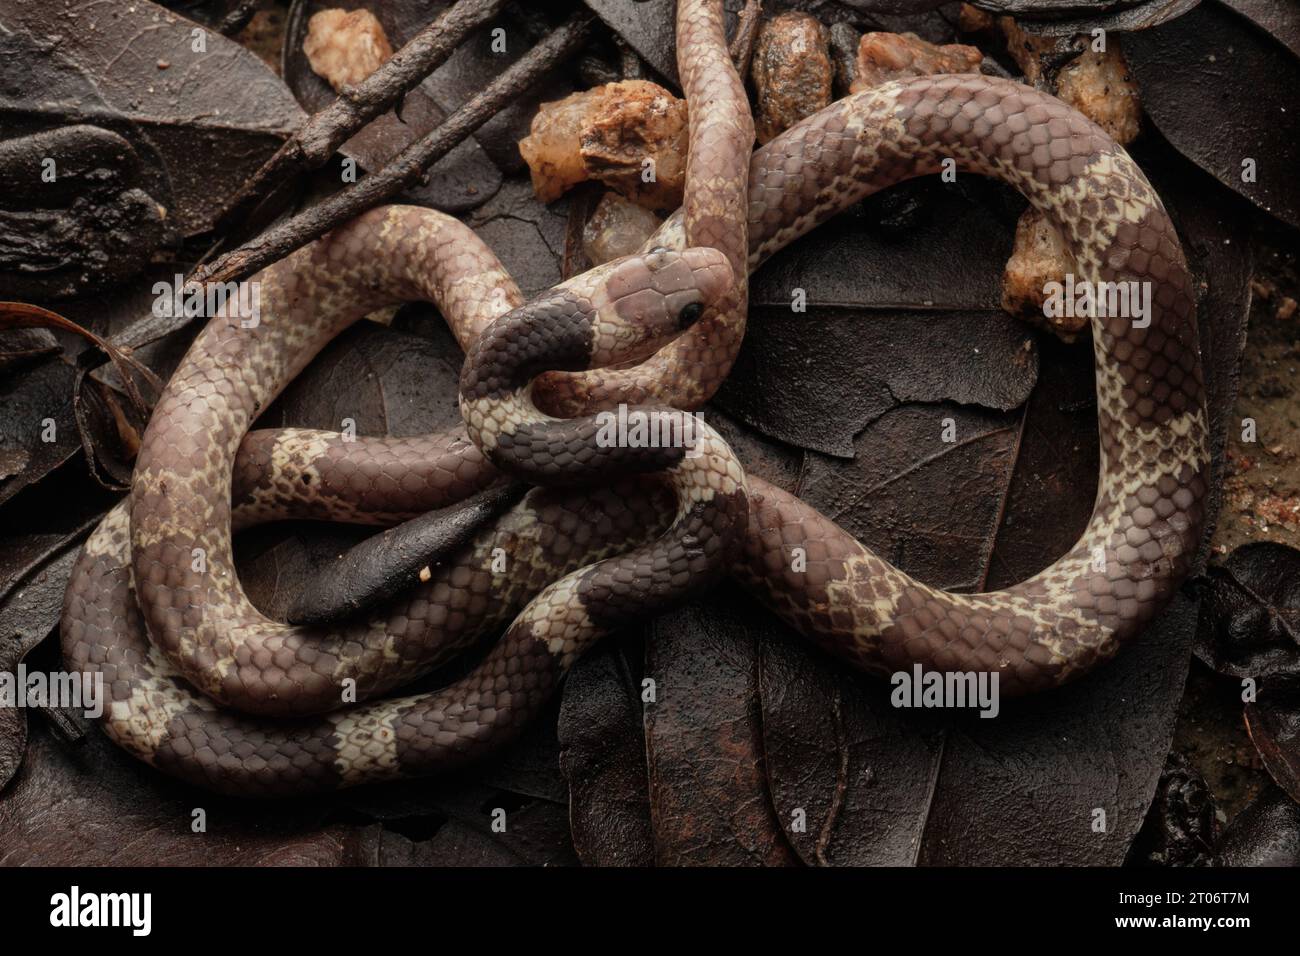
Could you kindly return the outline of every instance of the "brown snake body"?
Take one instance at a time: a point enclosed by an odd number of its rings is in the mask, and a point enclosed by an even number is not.
[[[520,304],[512,282],[462,225],[426,211],[392,207],[371,213],[262,273],[264,312],[282,318],[260,336],[213,321],[194,347],[213,377],[182,381],[184,401],[159,403],[137,466],[130,518],[117,508],[93,535],[72,576],[63,618],[63,645],[71,667],[104,673],[112,695],[105,726],[116,742],[157,767],[209,787],[243,793],[286,793],[427,772],[476,756],[510,736],[549,694],[589,637],[548,641],[517,621],[469,678],[443,692],[369,703],[321,716],[273,721],[219,709],[212,698],[254,713],[307,714],[338,705],[340,682],[355,681],[361,698],[404,683],[495,628],[548,583],[538,611],[531,604],[520,620],[551,620],[567,636],[573,606],[590,619],[623,620],[658,609],[635,582],[654,579],[660,564],[625,563],[603,584],[573,573],[632,545],[643,557],[684,514],[680,482],[676,519],[661,478],[625,479],[599,490],[537,489],[426,583],[356,625],[310,635],[259,617],[243,597],[229,562],[230,500],[203,482],[232,462],[245,521],[299,510],[305,481],[310,511],[381,521],[440,506],[492,480],[495,471],[462,435],[343,443],[321,432],[253,436],[234,454],[253,416],[335,331],[386,301],[433,297],[471,350],[489,321]],[[959,74],[891,84],[834,103],[755,153],[748,168],[748,268],[861,197],[905,178],[935,171],[943,158],[1014,184],[1061,229],[1084,280],[1151,282],[1153,310],[1149,326],[1118,315],[1093,318],[1102,467],[1094,514],[1076,547],[1031,580],[996,594],[958,595],[931,589],[890,566],[797,498],[750,477],[747,522],[732,573],[805,634],[864,669],[883,673],[918,662],[931,669],[994,671],[1009,694],[1055,686],[1109,656],[1163,606],[1189,569],[1199,539],[1208,460],[1206,413],[1189,276],[1171,223],[1139,169],[1101,130],[1061,103],[1013,82]],[[743,329],[743,289],[736,283],[690,332],[635,370],[544,376],[531,391],[541,409],[572,416],[624,401],[697,407],[726,375]],[[679,47],[694,117],[693,43],[717,51],[721,32],[711,3],[684,3],[679,14]],[[703,244],[735,259],[698,206],[666,224],[653,242],[674,253]],[[483,443],[482,422],[506,407],[514,386],[461,394],[472,433]],[[712,561],[728,554],[728,507],[696,521],[720,521]],[[502,349],[526,333],[514,315],[493,330]],[[497,548],[511,554],[508,572],[492,570]],[[719,195],[735,195],[737,177],[721,176]],[[533,421],[502,412],[507,432]],[[728,452],[710,451],[724,477]],[[223,435],[220,456],[204,436]],[[596,299],[598,274],[582,278]]]

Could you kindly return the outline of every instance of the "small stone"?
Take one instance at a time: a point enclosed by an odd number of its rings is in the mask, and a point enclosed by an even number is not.
[[[591,179],[598,180],[647,209],[674,209],[682,203],[687,149],[687,104],[657,84],[640,79],[608,84],[542,105],[530,128],[530,135],[519,143],[520,152],[530,168],[535,193],[544,203],[553,201],[575,184]]]
[[[1090,322],[1086,316],[1069,315],[1047,316],[1044,307],[1047,297],[1046,287],[1049,282],[1064,283],[1066,274],[1075,271],[1076,265],[1058,229],[1042,214],[1031,207],[1021,217],[1017,225],[1013,250],[1004,270],[1002,306],[1007,312],[1040,326],[1067,341],[1071,340]]]
[[[548,203],[557,199],[572,186],[587,180],[588,174],[581,155],[581,135],[586,124],[595,90],[589,90],[573,94],[561,100],[543,103],[531,124],[530,135],[519,142],[520,151],[530,170],[534,192],[539,200]]]
[[[1119,35],[1109,36],[1104,53],[1090,49],[1063,67],[1057,77],[1057,96],[1096,123],[1121,145],[1127,145],[1135,139],[1140,129],[1141,107],[1136,86],[1123,55]]]
[[[785,12],[761,25],[750,70],[757,92],[756,138],[760,144],[766,143],[804,118],[830,104],[833,70],[829,50],[829,32],[814,16],[800,12]]]
[[[616,258],[637,252],[657,229],[661,221],[654,213],[613,192],[605,192],[583,230],[583,249],[592,265],[598,265]]]
[[[831,25],[829,31],[830,54],[834,71],[834,83],[833,88],[836,99],[849,94],[856,75],[856,67],[857,51],[862,34],[848,23],[840,22]]]
[[[935,45],[911,33],[891,33],[874,32],[863,35],[859,45],[855,79],[851,88],[853,93],[871,89],[887,82],[915,77],[939,74],[978,73],[984,55],[975,47],[959,44]]]
[[[314,72],[326,80],[337,93],[345,87],[361,83],[390,58],[393,52],[380,21],[367,9],[348,10],[332,8],[315,13],[308,22],[308,33],[303,43],[303,49]]]

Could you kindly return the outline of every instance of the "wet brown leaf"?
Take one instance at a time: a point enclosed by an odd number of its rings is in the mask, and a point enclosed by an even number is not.
[[[1253,22],[1291,50],[1296,56],[1300,56],[1300,8],[1294,4],[1276,3],[1271,0],[1219,0],[1224,4]]]
[[[209,230],[222,205],[298,125],[304,116],[279,78],[255,55],[238,44],[147,0],[107,6],[88,0],[64,3],[6,3],[3,17],[7,31],[31,44],[48,46],[57,37],[56,49],[44,55],[0,58],[14,73],[0,89],[0,105],[22,118],[19,132],[84,121],[109,128],[127,138],[141,155],[160,164],[153,183],[146,180],[148,194],[167,202],[167,221],[185,236]]]
[[[656,682],[655,701],[646,705],[645,729],[655,860],[660,865],[788,865],[798,861],[783,837],[772,803],[764,773],[758,695],[757,644],[753,629],[763,622],[766,614],[730,585],[716,595],[654,621],[648,628],[646,675]]]
[[[569,675],[563,693],[558,732],[561,744],[560,762],[569,787],[570,812],[575,848],[584,865],[643,866],[653,864],[654,858],[639,671],[627,653],[637,647],[632,640],[612,640],[588,654]]]
[[[345,865],[359,863],[366,856],[362,830],[326,822],[323,805],[301,801],[291,804],[257,804],[221,798],[178,785],[118,750],[100,732],[90,733],[75,751],[53,739],[47,729],[34,731],[26,760],[0,804],[0,865],[125,866],[191,865]],[[194,833],[195,810],[205,812],[207,833]]]
[[[0,506],[74,457],[82,448],[72,404],[72,397],[78,370],[59,357],[55,357],[0,380],[0,465]]]
[[[0,373],[8,374],[56,355],[61,351],[57,340],[48,330],[40,329],[13,330],[0,336]]]
[[[1300,806],[1279,788],[1271,787],[1262,792],[1251,804],[1236,817],[1224,833],[1216,861],[1218,865],[1228,867],[1248,867],[1257,866],[1290,867],[1300,866]]]
[[[1157,128],[1178,150],[1248,201],[1293,227],[1300,227],[1300,192],[1295,185],[1294,170],[1300,166],[1300,101],[1294,92],[1300,88],[1300,58],[1235,12],[1208,1],[1185,16],[1152,30],[1125,37],[1125,55],[1141,90],[1143,108]],[[1260,96],[1260,90],[1276,90],[1276,95]]]
[[[1092,29],[1120,32],[1143,30],[1182,16],[1197,6],[1202,0],[973,0],[973,5],[996,14],[1009,14],[1017,18],[1017,25],[1029,33],[1054,36],[1063,36],[1090,33]]]
[[[527,297],[533,297],[562,281],[561,264],[565,249],[569,195],[543,208],[536,200],[529,180],[510,179],[494,197],[467,217],[467,221],[493,250]]]
[[[807,316],[764,310],[755,315],[732,377],[719,393],[717,403],[745,423],[774,438],[829,455],[845,457],[855,454],[854,438],[903,403],[955,401],[1004,411],[1023,404],[1037,379],[1038,357],[1032,333],[1002,313],[899,313],[815,309]]]
[[[1129,864],[1155,866],[1209,866],[1217,842],[1218,812],[1214,797],[1204,779],[1181,754],[1171,752],[1159,783],[1154,801],[1141,830],[1134,842],[1128,860]]]
[[[1256,700],[1245,704],[1245,721],[1252,740],[1273,780],[1288,793],[1292,799],[1300,803],[1300,681],[1290,680],[1268,680],[1259,692]]]
[[[1002,270],[1012,250],[1014,226],[1025,203],[1014,191],[976,176],[964,176],[955,184],[943,184],[932,178],[904,184],[871,198],[822,226],[772,257],[752,279],[751,304],[785,310],[787,317],[800,318],[790,309],[797,289],[805,289],[809,314],[830,307],[977,311],[1000,309]]]
[[[1222,564],[1211,565],[1203,579],[1205,591],[1198,634],[1197,656],[1225,676],[1261,680],[1275,676],[1300,677],[1300,551],[1272,542],[1254,542],[1237,548]]]
[[[68,580],[77,555],[79,539],[74,538],[71,544],[57,536],[51,535],[41,539],[30,537],[5,542],[14,549],[6,554],[6,564],[26,559],[24,568],[0,567],[0,572],[10,584],[0,594],[0,672],[17,673],[18,666],[32,649],[57,625]],[[0,707],[0,792],[4,789],[22,762],[27,742],[27,724],[25,707]]]
[[[429,338],[387,330],[372,322],[359,322],[328,345],[306,371],[300,375],[258,421],[259,428],[280,425],[341,430],[345,419],[353,421],[358,435],[420,435],[456,424],[461,420],[456,397],[462,356],[444,323],[429,309],[416,307],[412,312],[425,317],[418,326]]]
[[[0,296],[46,299],[93,292],[137,274],[164,240],[166,207],[171,198],[166,193],[150,194],[145,188],[145,160],[126,138],[101,127],[81,124],[0,140],[0,224],[4,229],[0,247]],[[24,46],[21,37],[0,37],[0,61],[10,64],[27,62],[36,52],[35,46]]]
[[[43,406],[48,401],[59,416],[65,415],[69,398],[80,444],[95,477],[106,487],[123,491],[129,482],[130,466],[154,400],[162,389],[163,383],[143,362],[88,329],[52,311],[24,303],[0,302],[0,331],[38,329],[83,338],[109,359],[122,386],[122,402],[92,378],[89,388],[83,368],[72,374],[71,388],[65,399],[24,383],[13,397],[16,415],[12,425],[17,440],[56,446],[51,452],[37,457],[27,452],[10,476],[19,479],[6,482],[0,501],[27,486],[67,459],[75,448],[67,443],[59,453],[59,419],[48,412],[43,416],[26,401],[32,393],[41,394]],[[31,380],[59,382],[68,376],[59,372],[70,367],[52,357],[45,366],[32,372]],[[78,354],[78,362],[84,359],[84,351]],[[106,471],[112,479],[101,477]]]
[[[760,671],[764,752],[774,807],[788,839],[802,861],[810,865],[873,866],[915,866],[928,800],[943,756],[944,736],[941,725],[927,728],[911,716],[887,705],[878,681],[845,672],[841,664],[817,654],[810,657],[798,636],[770,618],[762,632]]]

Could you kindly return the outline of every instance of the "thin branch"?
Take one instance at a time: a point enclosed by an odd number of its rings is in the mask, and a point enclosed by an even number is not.
[[[321,167],[356,132],[397,103],[403,94],[414,88],[447,59],[471,32],[497,15],[505,4],[505,0],[459,0],[402,47],[381,67],[355,87],[346,88],[332,104],[310,117],[249,180],[218,219],[217,228],[223,230],[248,220],[249,216],[291,176]]]
[[[535,85],[547,73],[582,46],[589,34],[594,16],[584,11],[575,15],[550,34],[478,94],[450,115],[442,125],[405,149],[385,167],[265,233],[249,243],[196,270],[190,281],[201,283],[238,281],[256,272],[332,230],[421,182],[426,170],[501,110]]]
[[[762,0],[748,0],[739,14],[735,33],[729,46],[729,52],[742,82],[748,70],[754,49],[762,8]]]

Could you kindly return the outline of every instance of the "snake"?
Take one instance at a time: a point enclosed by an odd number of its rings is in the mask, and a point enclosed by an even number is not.
[[[202,787],[245,795],[282,795],[435,772],[484,755],[518,732],[606,622],[657,613],[680,587],[667,554],[699,556],[699,530],[714,521],[710,562],[695,572],[711,581],[720,566],[801,633],[862,671],[884,675],[906,667],[995,673],[1008,695],[1041,691],[1077,678],[1113,655],[1163,608],[1192,567],[1202,530],[1209,461],[1207,416],[1191,279],[1171,220],[1137,164],[1095,124],[1051,96],[1002,78],[959,74],[898,81],[836,101],[751,154],[739,144],[747,176],[726,176],[719,151],[691,151],[707,177],[742,190],[745,255],[739,270],[689,207],[666,221],[643,256],[601,267],[525,306],[499,262],[455,219],[400,205],[375,210],[262,272],[263,328],[216,334],[211,322],[169,384],[145,434],[128,507],[113,509],[88,541],[69,582],[61,628],[64,657],[78,671],[103,674],[111,693],[103,724],[112,740],[145,762]],[[731,311],[744,294],[738,279],[799,237],[874,191],[939,170],[949,158],[961,169],[1010,182],[1058,228],[1084,281],[1150,283],[1150,320],[1092,315],[1101,466],[1093,514],[1076,546],[1038,575],[999,592],[965,595],[931,588],[890,565],[808,504],[755,476],[742,476],[717,434],[705,437],[707,466],[692,479],[652,454],[639,465],[670,470],[623,475],[592,441],[593,421],[565,421],[625,401],[671,421],[705,401],[730,367],[744,322]],[[496,480],[501,468],[543,482],[416,588],[334,634],[304,633],[258,618],[234,622],[258,639],[236,646],[223,620],[199,643],[187,613],[226,614],[243,597],[228,557],[231,526],[292,513],[382,523],[446,504]],[[336,434],[306,430],[246,432],[257,412],[337,331],[386,300],[433,298],[469,352],[461,395],[466,428],[420,438],[344,440]],[[654,261],[711,250],[734,275],[729,289],[678,316],[690,328],[637,367],[583,371],[616,353],[595,342],[629,326],[610,319],[611,278],[647,287]],[[359,700],[399,687],[508,624],[506,634],[467,677],[443,690],[339,706],[339,684],[365,682]],[[701,46],[722,49],[720,13],[703,0],[678,5],[679,60],[689,64]],[[541,365],[516,350],[545,339],[537,319],[558,316],[569,360]],[[205,336],[219,379],[191,378],[180,404],[167,399]],[[568,484],[578,458],[610,464],[600,484]],[[717,503],[692,514],[691,491],[712,484]],[[167,583],[202,573],[200,598]],[[688,104],[701,92],[684,68]],[[596,581],[584,569],[617,567]]]

